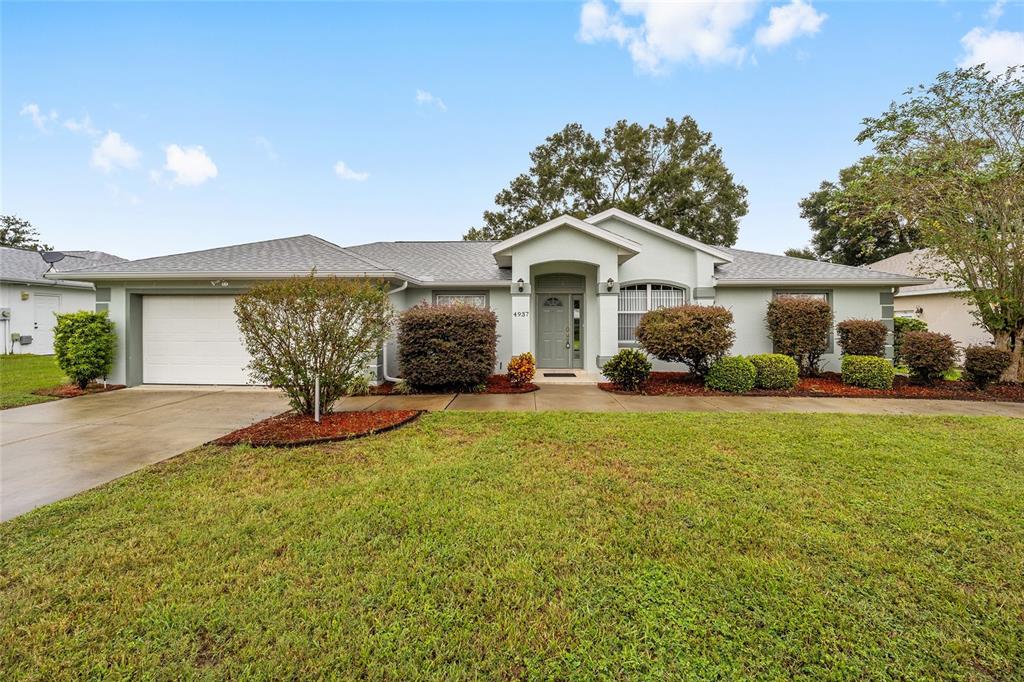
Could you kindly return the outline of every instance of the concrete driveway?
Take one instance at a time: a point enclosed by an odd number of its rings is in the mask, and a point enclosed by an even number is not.
[[[0,411],[0,520],[9,519],[42,505],[76,494],[177,454],[256,421],[286,411],[288,403],[281,393],[265,389],[140,387]]]

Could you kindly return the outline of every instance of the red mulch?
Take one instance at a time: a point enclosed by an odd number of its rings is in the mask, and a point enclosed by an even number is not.
[[[972,383],[965,381],[941,381],[931,386],[913,383],[906,377],[896,376],[893,389],[886,391],[849,386],[842,383],[840,375],[835,373],[825,373],[818,377],[801,379],[793,390],[773,390],[757,389],[741,394],[726,393],[706,389],[700,381],[686,373],[672,372],[654,372],[644,386],[633,394],[693,396],[728,396],[735,395],[758,396],[837,397],[903,398],[1024,402],[1024,385],[1012,384],[993,384],[983,391],[977,389]],[[616,388],[610,383],[600,383],[599,388],[614,393],[630,393]]]
[[[511,384],[506,375],[493,375],[487,379],[486,389],[478,393],[485,394],[516,394],[537,391],[540,387],[533,383],[529,383],[519,386]],[[371,395],[389,395],[393,393],[394,383],[384,383],[371,388]],[[462,393],[467,392],[457,388],[450,391],[439,390],[431,392],[417,392],[417,394],[424,395],[446,393]]]
[[[42,389],[32,392],[36,395],[62,398],[68,398],[97,393],[102,393],[125,388],[125,385],[109,384],[105,386],[98,383],[91,383],[85,390],[81,389],[75,384],[68,384],[46,389]]]
[[[346,411],[321,415],[321,423],[316,423],[312,416],[286,413],[269,418],[233,432],[215,440],[211,444],[228,446],[244,443],[256,446],[295,446],[358,438],[390,430],[410,422],[420,415],[420,410],[381,410],[377,411]]]

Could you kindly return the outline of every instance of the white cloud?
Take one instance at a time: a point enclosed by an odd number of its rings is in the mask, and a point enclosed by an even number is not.
[[[213,161],[207,154],[202,146],[182,147],[176,144],[172,144],[165,147],[166,159],[165,169],[174,175],[173,182],[180,185],[196,186],[218,176],[218,170]]]
[[[415,95],[416,105],[436,108],[439,111],[443,112],[447,111],[447,107],[444,101],[440,98],[427,91],[417,89]]]
[[[47,133],[49,124],[57,119],[58,115],[56,111],[52,110],[48,113],[43,113],[37,103],[29,103],[24,105],[20,111],[20,115],[30,117],[33,124],[40,132]]]
[[[638,69],[649,72],[661,72],[666,62],[695,61],[703,64],[724,63],[740,64],[744,59],[748,49],[736,43],[735,33],[752,19],[757,0],[719,0],[707,2],[661,2],[650,0],[619,2],[621,12],[611,13],[601,0],[589,0],[583,5],[578,39],[590,43],[609,39],[627,48]],[[637,17],[639,22],[627,23],[627,18]]]
[[[757,44],[770,48],[777,47],[788,42],[801,35],[817,33],[828,15],[816,11],[811,5],[800,0],[792,0],[789,4],[772,7],[769,12],[768,23],[758,28],[755,35],[755,40]]]
[[[1024,64],[1024,32],[1000,31],[976,27],[963,36],[960,41],[965,51],[959,63],[963,67],[984,64],[991,74],[1002,74],[1010,66]]]
[[[100,135],[101,131],[95,128],[90,116],[86,115],[81,119],[68,118],[63,123],[63,127],[71,132],[83,134],[94,137]]]
[[[996,0],[988,9],[985,14],[986,18],[992,21],[998,20],[1003,14],[1006,3],[1006,0]]]
[[[340,179],[344,180],[361,182],[366,180],[370,177],[368,172],[358,172],[349,167],[344,161],[339,160],[334,167],[334,172]]]
[[[119,134],[110,130],[92,150],[92,165],[105,172],[110,172],[117,168],[133,168],[137,166],[141,155],[139,151],[121,138]]]
[[[277,153],[271,142],[265,136],[257,136],[252,139],[253,144],[262,150],[267,155],[268,159],[273,161],[279,158]]]

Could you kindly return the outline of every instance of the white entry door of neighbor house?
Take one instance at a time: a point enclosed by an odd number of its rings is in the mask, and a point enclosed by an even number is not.
[[[60,312],[60,295],[35,294],[34,299],[34,321],[33,330],[29,333],[33,338],[32,344],[23,347],[22,352],[44,355],[53,354],[54,330],[56,323],[56,314]]]
[[[154,384],[197,384],[242,385],[251,383],[245,368],[250,358],[243,345],[234,314],[234,297],[221,295],[153,295],[143,297],[143,363],[143,382]]]

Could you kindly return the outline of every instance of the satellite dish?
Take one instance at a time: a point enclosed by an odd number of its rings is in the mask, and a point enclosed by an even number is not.
[[[40,255],[46,264],[52,265],[62,260],[67,256],[63,253],[58,251],[49,251],[47,252],[40,252]]]

